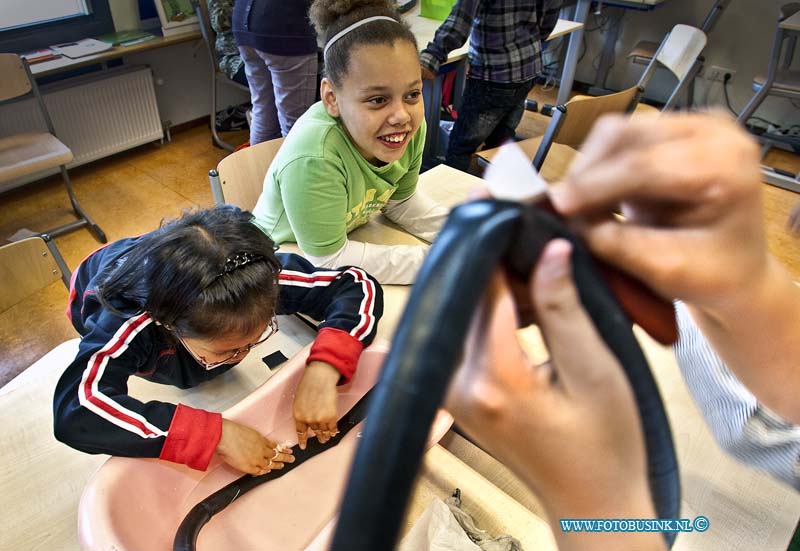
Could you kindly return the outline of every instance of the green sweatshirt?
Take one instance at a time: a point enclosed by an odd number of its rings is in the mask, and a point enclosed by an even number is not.
[[[255,223],[277,243],[296,242],[305,253],[315,256],[325,256],[335,253],[345,245],[347,233],[367,222],[372,214],[381,210],[390,199],[399,200],[407,199],[415,192],[425,139],[425,127],[424,123],[409,143],[402,157],[388,165],[377,167],[365,160],[350,140],[339,120],[330,116],[319,101],[297,120],[271,165],[265,178],[263,191],[254,209]]]

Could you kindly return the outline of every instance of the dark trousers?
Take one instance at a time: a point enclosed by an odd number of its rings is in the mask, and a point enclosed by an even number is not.
[[[445,163],[454,168],[468,172],[471,157],[483,142],[487,148],[497,147],[513,137],[524,112],[524,102],[534,84],[533,80],[521,83],[494,83],[467,77],[461,104],[458,110],[458,115],[450,135]]]

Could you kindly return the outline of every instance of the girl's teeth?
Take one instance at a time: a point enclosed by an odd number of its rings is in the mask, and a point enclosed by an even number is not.
[[[398,143],[403,141],[405,137],[405,135],[393,135],[389,136],[384,136],[383,139],[387,141]]]

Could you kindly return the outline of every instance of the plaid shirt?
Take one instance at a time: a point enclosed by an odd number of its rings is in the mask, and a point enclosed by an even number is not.
[[[469,53],[470,77],[497,83],[518,83],[532,80],[542,72],[542,39],[547,37],[555,27],[562,2],[558,0],[458,0],[448,17],[437,30],[433,40],[420,55],[420,64],[435,73],[451,51],[461,46],[470,38]]]

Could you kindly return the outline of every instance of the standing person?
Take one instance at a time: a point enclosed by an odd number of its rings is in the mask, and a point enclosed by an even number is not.
[[[78,354],[62,375],[54,394],[54,427],[56,439],[82,451],[120,456],[160,458],[205,471],[215,453],[233,468],[258,476],[294,460],[292,453],[251,428],[223,418],[221,414],[158,401],[142,402],[128,395],[128,378],[135,376],[181,388],[193,387],[227,372],[278,329],[277,315],[304,313],[322,321],[294,399],[293,410],[300,446],[304,449],[309,427],[322,443],[337,431],[336,384],[353,376],[362,348],[372,342],[383,307],[381,287],[361,269],[317,270],[299,255],[275,253],[274,243],[252,223],[251,214],[229,205],[192,213],[143,236],[116,241],[90,255],[74,272],[67,314],[81,337]]]
[[[317,39],[307,17],[310,0],[236,0],[233,13],[233,33],[244,63],[253,106],[250,130],[250,145],[287,135],[296,120],[315,102],[317,84]]]
[[[495,147],[512,138],[523,114],[525,99],[533,87],[535,78],[542,73],[542,43],[556,26],[561,0],[458,0],[420,57],[424,78],[433,79],[451,51],[462,46],[469,37],[469,71],[457,118],[451,132],[445,161],[447,165],[468,172],[472,155],[483,142],[487,148]]]
[[[254,212],[256,224],[279,243],[296,241],[305,256],[316,266],[358,265],[384,283],[411,284],[427,252],[427,245],[389,246],[348,240],[348,233],[367,222],[372,215],[381,211],[391,220],[425,241],[432,242],[449,212],[417,190],[425,136],[421,78],[416,39],[388,0],[315,0],[309,14],[325,45],[321,100],[299,119],[270,166]]]
[[[209,22],[216,36],[215,43],[215,49],[219,62],[219,68],[227,77],[244,86],[248,86],[244,64],[235,41],[232,29],[232,15],[234,7],[234,0],[207,0],[209,16]]]

